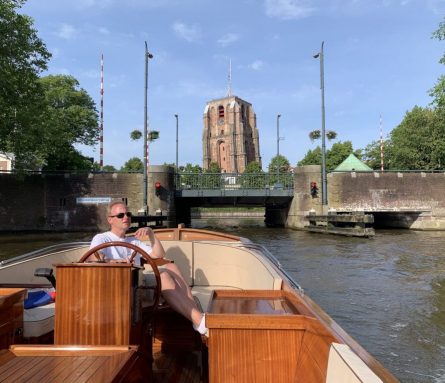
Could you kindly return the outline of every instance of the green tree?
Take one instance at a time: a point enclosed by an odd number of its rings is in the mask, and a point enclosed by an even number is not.
[[[197,186],[199,182],[200,178],[200,174],[202,174],[202,168],[198,165],[194,165],[188,162],[185,167],[180,165],[179,170],[180,175],[179,179],[179,183],[182,188],[193,188]]]
[[[434,87],[429,92],[430,96],[433,97],[432,105],[436,107],[441,109],[442,111],[445,110],[445,76],[441,75],[438,79]],[[441,41],[445,40],[445,18],[439,25],[438,29],[433,33],[432,37]],[[445,52],[438,62],[445,65]]]
[[[33,27],[32,18],[17,12],[25,2],[24,0],[1,0],[0,5],[0,133],[0,150],[15,153],[16,160],[20,160],[29,149],[35,146],[34,139],[38,133],[35,124],[40,115],[42,94],[38,81],[39,74],[47,68],[47,63],[51,55]],[[29,152],[28,158],[38,160],[39,155]]]
[[[221,173],[221,169],[219,165],[215,162],[211,162],[208,169],[204,171],[207,173]]]
[[[141,159],[137,157],[132,157],[126,162],[125,163],[123,167],[121,167],[121,171],[126,172],[142,172],[144,168],[143,163]]]
[[[270,163],[268,166],[268,172],[274,174],[280,172],[280,173],[284,172],[288,172],[290,169],[290,165],[289,161],[286,157],[282,155],[279,155],[272,158]]]
[[[352,141],[347,141],[343,142],[339,141],[341,142],[334,143],[330,149],[326,151],[326,167],[327,171],[332,171],[352,153],[360,159],[362,157],[361,150],[353,151]],[[302,160],[298,162],[298,166],[309,165],[321,165],[321,149],[318,145],[314,150],[309,150],[305,156]]]
[[[415,106],[411,111],[407,112],[403,120],[391,133],[391,144],[392,168],[402,170],[428,170],[443,169],[445,164],[445,126],[444,115],[437,110]]]
[[[322,160],[321,157],[321,150],[320,146],[317,146],[316,148],[312,150],[308,150],[304,158],[297,163],[298,166],[311,165],[321,165]]]
[[[43,169],[48,170],[73,169],[83,168],[81,159],[83,157],[74,146],[76,144],[93,145],[97,142],[99,134],[97,121],[98,117],[94,102],[85,90],[79,87],[79,83],[74,77],[65,75],[49,75],[39,80],[44,93],[44,107],[39,124],[40,133],[38,151],[45,161]]]
[[[375,170],[381,170],[381,145],[380,141],[373,141],[367,145],[363,151],[362,160],[370,167]],[[384,163],[384,170],[389,170],[393,169],[392,160],[392,153],[391,140],[387,139],[383,141]]]
[[[243,173],[240,177],[239,181],[242,186],[246,188],[261,188],[265,187],[265,174],[258,162],[251,162],[247,164],[247,165]]]
[[[283,155],[279,155],[272,158],[270,164],[268,165],[269,181],[270,185],[279,184],[286,185],[289,183],[291,172],[290,174],[291,169],[290,164],[287,158]]]
[[[106,172],[115,172],[118,170],[112,165],[104,165],[103,167],[103,171]]]
[[[222,181],[221,174],[221,169],[219,165],[215,162],[211,162],[208,169],[204,172],[209,174],[202,178],[201,186],[205,188],[211,188],[209,189],[220,188],[221,186]]]
[[[343,142],[338,142],[333,144],[331,148],[327,151],[326,156],[326,167],[327,171],[331,171],[335,169],[339,165],[352,153],[358,158],[361,159],[361,149],[354,152],[353,147],[351,141],[345,141]]]
[[[106,172],[116,172],[117,170],[114,166],[110,165],[104,165],[103,167],[103,171]],[[98,162],[94,162],[93,166],[93,170],[97,172],[98,172],[102,169],[100,169],[100,164]]]
[[[259,163],[254,161],[248,163],[243,173],[250,174],[260,173],[264,173]]]

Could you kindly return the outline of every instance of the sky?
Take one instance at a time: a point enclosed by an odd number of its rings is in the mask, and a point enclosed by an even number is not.
[[[432,38],[432,34],[445,19],[445,0],[125,0],[27,0],[20,12],[32,17],[39,36],[52,54],[46,74],[68,74],[74,76],[95,101],[99,112],[100,106],[100,57],[104,55],[104,164],[120,168],[131,156],[143,157],[143,140],[131,141],[130,132],[144,129],[145,40],[153,57],[148,63],[148,127],[160,132],[160,138],[149,145],[149,163],[156,165],[176,162],[176,113],[178,117],[178,140],[179,166],[188,163],[202,165],[203,112],[207,102],[228,95],[230,61],[232,94],[252,104],[257,117],[263,170],[277,153],[277,114],[281,115],[279,122],[279,151],[293,166],[321,142],[309,140],[309,132],[321,128],[320,60],[312,56],[319,52],[324,40],[324,65],[326,130],[338,132],[337,140],[327,142],[327,149],[335,142],[351,141],[355,149],[364,148],[373,141],[380,140],[380,127],[385,137],[403,120],[404,115],[416,105],[426,107],[432,101],[428,93],[445,69],[438,61],[445,51],[445,43]],[[99,144],[95,148],[79,146],[83,154],[99,160]]]

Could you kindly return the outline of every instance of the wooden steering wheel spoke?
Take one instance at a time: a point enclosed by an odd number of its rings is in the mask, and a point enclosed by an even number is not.
[[[96,251],[95,253],[94,251],[94,255],[98,261],[102,261],[104,260],[102,254],[100,252]]]
[[[136,251],[133,251],[129,258],[130,261],[133,261],[135,257],[138,253],[138,251],[134,250]]]

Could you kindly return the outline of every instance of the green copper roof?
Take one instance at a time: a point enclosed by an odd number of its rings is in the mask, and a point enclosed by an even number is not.
[[[355,155],[351,153],[334,171],[372,171],[372,169],[364,163],[358,159]]]

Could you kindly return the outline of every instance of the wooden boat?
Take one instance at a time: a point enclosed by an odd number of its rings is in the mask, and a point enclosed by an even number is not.
[[[398,380],[326,314],[280,266],[278,262],[266,249],[243,238],[216,232],[182,228],[154,230],[165,248],[168,258],[177,264],[191,287],[195,298],[206,314],[208,337],[198,335],[188,321],[164,304],[153,304],[153,297],[158,291],[154,285],[141,285],[141,274],[152,274],[155,283],[158,275],[146,264],[142,270],[129,264],[87,263],[78,262],[88,250],[88,243],[70,244],[61,249],[53,248],[3,261],[0,267],[0,349],[0,381],[24,381],[20,377],[41,377],[40,381],[53,381],[192,382],[300,382],[304,383],[327,382],[356,383],[398,382]],[[56,303],[23,310],[23,300],[28,290],[52,288],[47,279],[33,275],[38,268],[54,268],[56,283]],[[68,356],[71,368],[62,367]],[[103,374],[87,376],[87,372],[97,373]]]

